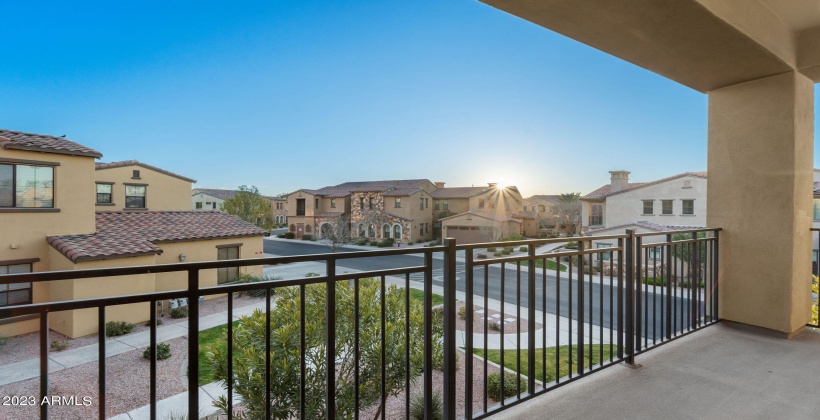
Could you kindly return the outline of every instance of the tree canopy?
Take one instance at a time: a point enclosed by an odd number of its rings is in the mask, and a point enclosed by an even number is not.
[[[273,226],[273,218],[271,201],[261,195],[256,186],[249,186],[243,185],[238,188],[238,192],[232,197],[225,200],[221,207],[224,212],[234,215],[249,223],[268,229]]]

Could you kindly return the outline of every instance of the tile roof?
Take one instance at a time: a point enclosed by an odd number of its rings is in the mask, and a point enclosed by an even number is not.
[[[521,219],[537,219],[538,217],[538,213],[534,211],[518,211],[520,212],[513,213],[512,217],[514,218]]]
[[[460,198],[468,198],[492,189],[491,187],[448,187],[437,189],[430,193],[432,197],[437,199]]]
[[[701,226],[671,225],[663,225],[646,221],[638,221],[634,222],[610,227],[605,227],[587,230],[587,233],[592,233],[605,231],[615,229],[624,229],[630,227],[640,227],[659,232],[672,232],[682,230],[705,229],[705,227]]]
[[[534,195],[530,197],[525,200],[531,200],[536,199],[545,201],[556,204],[560,204],[560,195]]]
[[[582,199],[598,199],[631,191],[636,189],[650,186],[687,176],[692,176],[702,178],[707,178],[707,171],[701,171],[699,172],[686,172],[650,182],[634,183],[628,183],[627,188],[613,193],[611,191],[611,184],[607,184],[580,198]]]
[[[192,183],[196,183],[198,181],[163,169],[134,160],[127,160],[123,161],[111,162],[107,163],[99,162],[95,163],[95,170],[103,170],[113,168],[132,166],[139,166],[148,169]]]
[[[234,216],[215,211],[204,212],[186,211],[120,211],[116,212],[96,212],[96,234],[50,236],[46,239],[50,245],[74,262],[115,258],[142,255],[161,254],[162,250],[157,243],[268,235],[268,231],[257,227]]]
[[[403,197],[410,196],[422,190],[421,188],[396,188],[391,190],[384,193],[383,195],[387,197]]]
[[[439,219],[441,221],[455,218],[467,215],[473,215],[487,219],[500,222],[506,221],[510,221],[518,223],[521,223],[521,220],[501,214],[490,213],[470,210],[466,212],[461,213],[451,216]]]
[[[200,188],[196,188],[192,190],[192,194],[202,193],[222,200],[226,200],[231,198],[237,194],[238,190],[213,189]]]
[[[102,157],[101,153],[93,149],[86,147],[62,137],[29,133],[0,129],[0,147],[9,150],[20,150],[60,154],[79,156],[86,156],[98,158]]]
[[[373,181],[363,181],[347,182],[333,186],[329,186],[318,189],[301,189],[294,192],[302,191],[307,193],[313,195],[335,198],[348,196],[353,192],[378,192],[395,189],[417,188],[418,184],[427,183],[431,181],[424,179],[411,179],[409,180],[395,180]]]
[[[415,219],[408,217],[399,215],[394,213],[388,212],[383,210],[382,213],[383,213],[389,216],[397,218],[401,220],[409,221],[413,221]]]

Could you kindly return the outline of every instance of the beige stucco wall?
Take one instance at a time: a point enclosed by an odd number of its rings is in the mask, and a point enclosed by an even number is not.
[[[686,176],[658,184],[625,192],[607,197],[604,208],[605,212],[604,226],[616,226],[641,221],[645,221],[662,225],[685,226],[705,226],[706,222],[707,196],[707,179],[694,176]],[[694,215],[682,215],[682,203],[683,199],[694,199]],[[643,200],[654,200],[654,215],[643,215]],[[673,200],[673,215],[662,215],[662,200]],[[690,181],[691,188],[684,188],[684,181]],[[588,217],[583,222],[584,226],[588,223]]]
[[[125,208],[125,184],[146,184],[146,205],[148,210],[157,211],[169,211],[173,210],[186,211],[191,210],[191,182],[167,175],[139,165],[126,166],[96,170],[95,181],[100,182],[113,182],[112,196],[113,206],[96,206],[97,210],[102,211],[121,210]],[[133,170],[140,170],[140,179],[132,179]]]
[[[191,195],[191,209],[195,211],[221,211],[224,200],[212,196],[201,192],[199,192]],[[196,207],[196,203],[201,203],[202,208],[198,209]]]
[[[722,227],[720,268],[721,290],[720,298],[721,318],[790,333],[802,327],[810,318],[811,225],[814,133],[814,85],[808,78],[796,73],[786,73],[717,90],[709,94],[709,188],[708,192],[709,210],[707,220],[709,227]]]
[[[442,233],[443,237],[447,237],[454,236],[448,230],[454,226],[473,226],[486,229],[486,238],[480,239],[483,241],[493,241],[513,233],[521,233],[521,224],[510,221],[498,222],[471,214],[464,213],[442,221]]]

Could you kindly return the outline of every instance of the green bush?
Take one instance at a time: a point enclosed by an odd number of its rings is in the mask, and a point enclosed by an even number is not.
[[[459,308],[457,312],[459,317],[464,320],[466,320],[467,314],[467,307],[465,306],[467,305],[459,307]]]
[[[519,251],[522,252],[528,252],[528,247],[524,246],[523,246],[519,248]]]
[[[111,321],[106,323],[105,330],[106,336],[111,337],[125,335],[133,331],[134,325],[123,321]]]
[[[189,313],[189,311],[187,306],[181,306],[183,307],[172,308],[170,312],[171,318],[176,319],[187,318]]]
[[[510,255],[512,253],[512,249],[508,248],[505,248],[500,252],[504,255]]]
[[[487,258],[487,254],[483,253],[478,253],[476,256],[477,259],[485,259]]]
[[[272,276],[266,275],[262,277],[262,278],[246,274],[242,274],[236,278],[236,282],[241,283],[252,283],[264,281],[276,280],[280,280],[283,278]],[[266,296],[266,292],[264,288],[260,288],[242,292],[244,294],[252,297],[263,298]],[[275,289],[271,287],[271,295],[275,295]]]
[[[306,241],[310,241],[313,240],[313,236],[309,234],[305,234],[304,236],[303,234],[302,240]]]
[[[648,277],[641,280],[643,284],[661,286],[665,286],[667,282],[665,278],[655,277]]]
[[[158,326],[163,324],[163,320],[161,318],[157,318],[156,321],[156,325],[158,325]],[[144,325],[147,327],[150,327],[151,325],[150,319],[149,321],[146,321]]]
[[[573,249],[577,249],[578,247],[578,243],[575,241],[570,241],[564,246],[567,248]]]
[[[369,245],[372,246],[378,246],[379,243],[376,241],[370,241]]]
[[[510,234],[512,235],[505,236],[499,239],[499,241],[505,242],[506,241],[519,241],[527,239],[523,236],[519,234]]]
[[[64,340],[53,340],[50,346],[52,351],[58,352],[61,351],[65,350],[68,346],[68,342]]]
[[[693,282],[689,280],[684,280],[680,282],[680,287],[685,288],[692,288],[693,286]],[[698,281],[700,282],[697,282],[697,287],[704,287],[705,285],[706,284],[702,281]]]
[[[425,420],[424,411],[425,411],[424,402],[424,393],[415,393],[411,398],[410,418],[413,420]],[[432,413],[431,420],[441,420],[444,418],[443,413],[443,398],[440,392],[434,392],[431,396]]]
[[[294,239],[296,235],[292,232],[287,232],[284,234],[284,238],[289,239]]]
[[[285,238],[286,236],[286,234],[279,234],[275,236],[277,236],[277,238]]]
[[[501,390],[501,375],[497,372],[492,372],[487,377],[487,395],[497,401],[502,401]],[[503,398],[514,396],[518,394],[518,387],[516,383],[517,375],[509,372],[505,372],[504,377],[504,393]],[[520,385],[521,392],[527,391],[527,384],[525,379],[521,376]]]
[[[496,252],[495,251],[493,255],[496,257],[499,257],[503,256],[503,253],[499,251]]]
[[[156,347],[156,356],[157,360],[163,360],[167,359],[171,357],[171,349],[169,344],[163,343],[159,343]],[[150,359],[150,346],[144,350],[143,357],[146,359]]]
[[[392,247],[394,244],[394,239],[392,238],[387,238],[378,243],[379,248],[380,247]]]
[[[488,247],[487,250],[489,252],[496,252],[496,247]]]
[[[304,277],[308,278],[309,277],[319,277],[320,275],[319,273],[313,272],[307,272]]]
[[[357,241],[356,240],[355,244],[360,246],[364,246],[368,244],[368,240],[366,239],[361,239]]]
[[[494,320],[493,321],[489,321],[488,326],[488,328],[492,331],[500,332],[502,330],[501,326],[500,321]]]

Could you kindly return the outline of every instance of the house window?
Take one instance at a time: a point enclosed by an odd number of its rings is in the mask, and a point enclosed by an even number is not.
[[[422,198],[420,198],[419,206],[420,210],[423,210],[424,208],[424,199]]]
[[[694,215],[694,200],[690,199],[686,199],[688,200],[682,200],[682,214],[687,215]]]
[[[129,185],[125,185],[125,192],[126,208],[146,208],[146,186]]]
[[[424,199],[425,204],[425,208],[429,208],[429,199],[427,198]]]
[[[419,224],[420,231],[420,235],[423,235],[424,233],[424,224],[422,223],[423,224]]]
[[[0,284],[0,307],[7,306],[27,304],[32,303],[32,298],[31,283],[13,283],[9,284]],[[0,266],[0,275],[30,273],[32,270],[32,265],[30,264],[20,264]]]
[[[606,252],[601,252],[598,256],[600,260],[605,261],[609,261],[610,259],[610,253]],[[601,243],[597,243],[596,246],[597,249],[602,249],[611,248],[612,244]]]
[[[214,202],[212,204],[212,209],[216,210],[215,209],[217,208],[217,204],[218,203]]]
[[[397,197],[396,196],[394,203],[394,208],[401,208],[401,198]]]
[[[107,184],[97,183],[96,186],[96,203],[101,204],[108,204],[112,203],[112,184]],[[201,208],[201,203],[196,203],[200,206],[197,208]]]
[[[443,200],[443,208],[444,210],[448,210],[449,208],[448,204],[448,200]]]
[[[221,284],[235,280],[239,274],[239,267],[221,267],[217,269],[217,283]],[[231,260],[239,258],[239,246],[226,247],[218,248],[217,253],[218,253],[217,260]]]
[[[813,202],[813,220],[816,221],[820,221],[820,199],[814,199]]]
[[[529,206],[523,206],[523,211],[527,211],[528,207]]]
[[[318,210],[319,208],[319,199],[317,198],[315,198],[314,203],[314,208]]]
[[[692,188],[691,184],[691,180],[684,180],[683,184],[684,184],[682,188]]]
[[[402,235],[402,229],[400,225],[397,224],[393,226],[393,237],[396,239],[401,239]]]
[[[331,199],[330,202],[330,207],[332,208],[336,208],[336,199]]]
[[[478,206],[479,208],[483,208],[485,207],[485,203],[484,199],[480,199],[479,202]],[[526,212],[526,207],[524,209]]]
[[[376,230],[375,225],[371,224],[369,226],[368,236],[371,238],[375,238],[376,234]]]
[[[360,209],[364,210],[364,198],[362,197],[360,197]]]
[[[538,207],[538,211],[541,212],[545,212],[546,210],[545,206],[543,205],[539,205]]]
[[[203,208],[203,204],[202,202],[199,202],[195,203],[195,208],[197,209],[201,209]],[[99,192],[98,193],[98,197],[100,197],[99,196]],[[100,198],[98,198],[98,203],[99,201],[99,199]]]
[[[440,208],[440,200],[435,200],[434,203],[434,210],[439,210]]]
[[[650,215],[654,214],[654,201],[652,200],[643,200],[643,214],[646,215]]]
[[[371,209],[374,209],[375,205],[374,199],[373,198],[369,198],[368,203],[369,207],[367,208]]]
[[[425,233],[429,233],[429,223],[425,223]]]
[[[358,236],[361,237],[365,237],[365,228],[364,224],[359,224],[358,227]]]
[[[390,226],[388,224],[384,224],[383,227],[383,238],[388,239],[386,238],[390,238],[391,230]]]
[[[303,216],[305,215],[306,201],[305,199],[297,199],[296,202],[296,215],[299,216]]]
[[[0,164],[0,207],[35,208],[54,208],[53,198],[54,167],[4,164]]]
[[[672,215],[673,213],[673,200],[661,200],[662,206],[662,214],[665,215]]]
[[[141,179],[140,176],[140,171],[138,170],[133,170],[132,175],[132,179]]]

